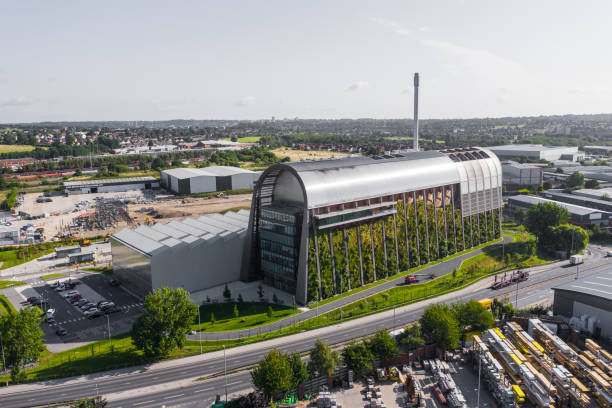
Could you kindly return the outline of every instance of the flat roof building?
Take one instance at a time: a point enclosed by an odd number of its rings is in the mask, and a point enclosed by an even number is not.
[[[515,209],[519,208],[527,210],[532,206],[535,205],[548,202],[552,202],[567,209],[571,217],[570,221],[574,224],[582,226],[599,225],[608,225],[612,216],[612,213],[596,209],[544,198],[535,196],[521,195],[508,197],[507,201],[509,209]]]
[[[60,258],[67,257],[72,254],[80,253],[82,248],[78,245],[71,245],[73,246],[69,246],[59,247],[55,249],[56,258]]]
[[[145,190],[156,189],[160,186],[159,181],[155,177],[148,176],[144,177],[138,177],[111,179],[90,180],[63,182],[64,190],[67,194],[103,193],[104,192],[121,192],[135,190]]]
[[[516,159],[524,156],[533,160],[539,160],[554,161],[563,159],[573,161],[579,161],[584,159],[584,153],[578,151],[578,147],[558,146],[544,146],[540,144],[509,144],[511,145],[506,145],[487,147],[492,152],[501,160],[512,159]]]
[[[330,297],[422,264],[500,237],[502,171],[500,162],[489,149],[480,148],[401,153],[382,157],[363,157],[276,164],[267,169],[261,176],[254,190],[241,279],[247,281],[262,279],[267,284],[294,295],[299,304]]]
[[[537,166],[530,164],[524,164],[513,161],[502,161],[503,184],[507,190],[512,191],[531,186],[542,186],[543,175],[543,171],[542,167]]]
[[[203,193],[244,189],[252,189],[260,173],[236,167],[226,166],[212,166],[204,168],[178,168],[161,171],[161,177],[162,185],[167,189],[178,194],[188,194]]]
[[[202,290],[240,279],[240,267],[249,215],[247,210],[222,214],[213,214],[194,219],[186,219],[182,221],[172,221],[166,224],[158,223],[152,226],[141,225],[135,229],[125,228],[111,236],[111,242],[114,277],[136,295],[143,297],[151,291],[161,287],[182,288],[190,292]]]
[[[596,198],[589,196],[577,194],[575,190],[572,194],[562,192],[564,190],[548,190],[541,193],[543,197],[558,201],[599,210],[612,213],[612,201],[607,200],[603,200],[600,198],[602,193]]]
[[[603,336],[608,339],[612,337],[612,284],[612,268],[604,271],[563,284],[553,288],[554,292],[554,301],[553,310],[554,314],[569,318],[570,325],[575,329],[587,331],[598,336]]]

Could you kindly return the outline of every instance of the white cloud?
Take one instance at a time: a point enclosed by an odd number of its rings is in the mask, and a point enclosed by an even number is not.
[[[359,81],[355,82],[348,86],[345,90],[345,91],[350,92],[355,92],[364,89],[369,88],[370,85],[368,81]]]
[[[6,108],[19,107],[26,106],[34,104],[36,100],[32,98],[22,96],[18,97],[8,98],[0,100],[0,108]]]
[[[255,101],[256,98],[253,96],[245,96],[235,102],[235,105],[240,106],[245,106]]]

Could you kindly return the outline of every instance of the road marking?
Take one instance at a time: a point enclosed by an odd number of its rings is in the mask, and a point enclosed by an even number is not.
[[[155,400],[149,400],[151,401],[147,401],[136,403],[134,403],[131,405],[136,406],[149,403],[155,402]]]
[[[184,394],[176,394],[178,395],[169,396],[164,398],[164,399],[168,399],[180,397],[186,395]]]
[[[203,389],[195,391],[193,392],[196,393],[197,393],[209,391],[214,389],[214,387],[210,387],[208,388]]]
[[[228,383],[227,384],[228,386],[242,383],[242,380],[238,381],[236,381]]]

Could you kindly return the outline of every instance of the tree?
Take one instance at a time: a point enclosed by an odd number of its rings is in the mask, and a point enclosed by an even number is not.
[[[411,326],[405,329],[404,333],[400,337],[400,343],[404,345],[409,350],[413,350],[418,349],[424,346],[425,342],[421,334],[421,328],[419,323],[416,323]]]
[[[132,343],[148,357],[158,358],[168,356],[175,348],[182,348],[186,340],[186,334],[197,315],[197,307],[189,298],[189,293],[182,289],[160,288],[146,296],[144,304],[145,312],[135,321],[132,331]]]
[[[164,160],[158,157],[157,157],[152,161],[151,166],[151,168],[155,170],[161,170],[161,169],[169,167],[168,163]]]
[[[339,357],[337,352],[331,350],[328,344],[317,338],[314,348],[310,352],[310,357],[309,366],[320,375],[331,376],[334,372]]]
[[[308,372],[306,364],[302,360],[299,353],[294,353],[288,355],[289,364],[291,368],[292,374],[292,381],[291,388],[297,388],[301,384],[308,380]]]
[[[223,291],[223,297],[226,299],[224,300],[229,300],[231,297],[231,292],[227,284],[226,284]]]
[[[527,213],[526,228],[536,236],[538,244],[542,244],[542,240],[547,229],[547,228],[557,226],[561,224],[567,223],[570,216],[569,211],[566,209],[553,202],[547,202],[534,205],[530,207]]]
[[[267,315],[268,318],[271,319],[273,315],[273,310],[271,306],[268,306]]]
[[[585,249],[589,241],[589,237],[587,232],[583,228],[569,224],[562,224],[560,225],[551,227],[546,230],[544,241],[546,242],[547,246],[553,249],[567,252],[568,256],[572,253],[579,252]]]
[[[279,304],[279,300],[276,294],[277,293],[273,293],[273,303],[277,304],[278,302]]]
[[[213,327],[216,322],[216,318],[214,313],[212,312],[211,311],[210,320],[212,326],[213,324]]]
[[[257,392],[252,392],[248,394],[240,396],[239,398],[232,401],[226,406],[229,408],[267,408],[269,405],[269,401],[263,393]]]
[[[241,294],[239,294],[237,300],[239,303],[243,303],[244,301],[244,300]]]
[[[107,402],[105,398],[98,396],[98,397],[82,399],[75,402],[70,405],[70,408],[104,408],[107,406]]]
[[[578,171],[574,171],[566,180],[564,185],[568,188],[573,188],[580,187],[584,185],[584,176],[580,173]]]
[[[584,184],[584,187],[588,189],[599,189],[600,187],[600,185],[598,181],[594,179],[588,179],[590,180],[586,180]]]
[[[264,290],[261,284],[257,286],[259,287],[258,288],[257,293],[259,298],[262,299],[263,299],[264,295]]]
[[[558,174],[563,174],[564,172],[562,168],[558,167],[555,172]]]
[[[75,173],[74,174],[75,178],[76,177],[82,176],[82,172],[81,169],[76,169]]]
[[[467,302],[453,304],[452,309],[454,312],[460,328],[462,336],[463,337],[468,330],[471,329],[482,331],[490,328],[493,326],[494,320],[492,313],[481,304],[473,299]]]
[[[420,320],[421,329],[424,339],[429,343],[433,343],[445,349],[454,349],[458,346],[459,334],[460,336],[459,324],[452,310],[447,305],[435,304],[425,308],[424,313]]]
[[[374,357],[370,350],[364,342],[359,342],[357,343],[351,343],[344,348],[341,354],[344,362],[351,370],[360,375],[364,374],[372,369],[372,364]]]
[[[273,349],[260,361],[255,369],[251,372],[252,382],[255,389],[265,394],[269,399],[273,399],[279,391],[291,389],[292,383],[292,378],[293,372],[288,358],[286,354],[275,349]]]
[[[42,339],[44,334],[40,327],[41,318],[38,309],[34,307],[22,308],[19,312],[10,313],[5,315],[0,315],[0,331],[2,335],[6,363],[6,367],[11,370],[11,376],[14,382],[18,382],[25,377],[21,371],[26,361],[36,361],[44,349]]]
[[[234,318],[238,318],[240,316],[239,311],[237,304],[234,305],[233,315],[234,313]]]
[[[367,343],[369,349],[376,359],[383,360],[388,360],[396,356],[398,352],[397,348],[397,344],[394,338],[389,335],[386,330],[378,330],[376,333]]]
[[[543,182],[543,188],[544,190],[548,190],[552,188],[552,183],[550,181],[547,181]]]

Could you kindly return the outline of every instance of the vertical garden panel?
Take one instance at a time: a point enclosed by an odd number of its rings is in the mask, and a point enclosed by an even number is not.
[[[334,260],[335,269],[336,287],[338,293],[343,293],[347,291],[349,287],[348,278],[346,274],[346,262],[344,242],[343,235],[341,230],[332,231],[332,236]]]
[[[356,228],[350,228],[346,230],[348,254],[348,263],[350,279],[350,284],[351,288],[356,288],[362,285],[361,278],[360,262],[359,253],[359,243],[357,237]]]
[[[385,244],[387,264],[387,274],[390,275],[397,273],[398,263],[396,253],[395,231],[394,218],[390,216],[384,219],[385,240]]]
[[[376,273],[376,279],[381,279],[387,276],[387,270],[385,262],[384,243],[383,230],[382,225],[382,221],[376,221],[371,224],[372,228],[373,241],[374,245],[374,250]]]
[[[398,256],[399,270],[402,271],[409,269],[409,250],[408,246],[407,235],[406,208],[403,200],[398,200],[397,207],[396,225],[398,250]]]
[[[317,263],[315,247],[314,242],[314,238],[312,234],[310,234],[308,244],[308,280],[307,284],[308,286],[307,290],[308,302],[315,301],[318,299],[319,283],[318,274],[316,265]]]
[[[370,235],[369,224],[359,225],[359,230],[362,247],[361,249],[362,256],[362,260],[364,275],[364,281],[366,284],[374,281],[374,275],[371,245],[372,245]]]
[[[409,250],[408,255],[409,259],[409,263],[411,267],[415,267],[419,265],[419,257],[418,236],[418,232],[417,225],[415,217],[416,217],[415,207],[414,204],[406,204],[406,208],[407,212],[406,221],[408,225],[408,240]]]
[[[320,231],[318,234],[317,239],[319,250],[319,258],[321,273],[321,282],[322,298],[327,298],[334,295],[334,283],[332,273],[332,263],[331,252],[329,244],[328,235],[326,231]]]
[[[461,210],[459,209],[454,210],[455,216],[455,225],[457,232],[457,252],[460,252],[466,249],[466,242],[465,229],[464,227],[465,221],[461,214]]]
[[[426,213],[424,202],[421,200],[417,200],[417,219],[418,243],[420,250],[420,255],[419,264],[421,265],[425,264],[429,262],[429,243],[428,239]]]
[[[429,240],[430,256],[429,260],[432,261],[438,259],[439,251],[439,247],[437,241],[437,234],[435,216],[435,212],[434,207],[432,203],[427,203],[426,213],[427,215],[427,223]]]

